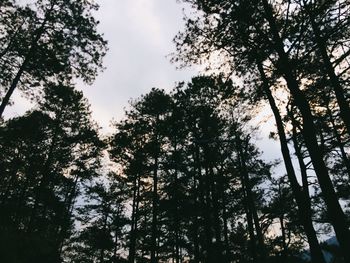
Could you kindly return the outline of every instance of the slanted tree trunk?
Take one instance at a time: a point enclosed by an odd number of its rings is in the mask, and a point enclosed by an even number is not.
[[[25,59],[17,73],[9,88],[1,102],[0,107],[0,118],[2,118],[5,108],[8,104],[13,93],[18,84],[23,73],[29,61],[29,55],[27,55],[26,59]]]
[[[25,71],[28,64],[34,54],[37,47],[38,42],[42,36],[45,30],[45,27],[48,21],[49,17],[50,14],[54,7],[55,3],[53,2],[49,10],[41,24],[38,30],[31,43],[29,50],[24,59],[17,73],[10,86],[1,102],[0,107],[0,120],[3,116],[3,113],[10,100],[10,99],[20,80],[22,76]]]
[[[288,114],[292,122],[292,139],[296,157],[297,157],[301,174],[302,182],[302,189],[304,192],[307,200],[306,200],[311,210],[311,204],[310,200],[309,187],[307,172],[307,168],[304,162],[304,158],[303,156],[301,147],[298,142],[297,135],[297,127],[299,126],[292,111],[287,110]]]

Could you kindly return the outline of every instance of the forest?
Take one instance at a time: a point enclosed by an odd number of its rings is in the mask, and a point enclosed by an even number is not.
[[[183,70],[189,67],[205,65],[202,73],[172,85],[171,91],[156,86],[130,101],[121,119],[112,121],[113,132],[109,135],[103,132],[93,117],[90,102],[76,85],[77,80],[91,85],[104,69],[104,59],[108,54],[109,42],[99,30],[99,22],[95,15],[99,8],[97,0],[0,0],[0,262],[7,263],[163,263],[350,263],[350,0],[178,0],[178,5],[190,7],[191,12],[183,13],[184,27],[173,38],[174,52],[167,57],[170,64]],[[259,142],[262,109],[267,109],[272,123],[263,140],[278,144],[280,159],[265,158]],[[22,115],[9,116],[7,110],[17,105],[16,92],[34,105]]]

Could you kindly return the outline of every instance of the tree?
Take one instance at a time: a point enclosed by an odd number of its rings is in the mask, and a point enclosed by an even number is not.
[[[110,147],[109,151],[111,160],[118,164],[122,167],[121,171],[126,178],[126,184],[128,187],[129,198],[131,198],[131,215],[128,248],[129,253],[128,258],[128,262],[135,262],[137,241],[139,236],[140,206],[142,205],[142,200],[141,196],[143,193],[143,189],[148,185],[143,178],[147,170],[147,156],[144,148],[147,138],[147,124],[141,119],[137,119],[137,114],[133,110],[127,113],[127,119],[115,125],[117,130],[110,140]]]
[[[117,154],[113,157],[117,160],[123,156],[118,152],[120,140],[124,140],[124,148],[121,153],[125,152],[134,155],[135,160],[130,160],[128,165],[131,173],[133,184],[133,213],[131,249],[129,252],[129,259],[131,263],[134,259],[135,247],[136,243],[135,236],[135,231],[137,228],[137,223],[136,219],[139,208],[140,188],[141,179],[138,177],[147,176],[152,172],[152,218],[150,243],[151,262],[157,262],[158,225],[159,193],[158,187],[159,173],[159,161],[161,157],[161,142],[163,134],[163,127],[162,121],[167,113],[168,108],[170,104],[170,98],[164,91],[156,89],[152,89],[152,91],[133,104],[134,110],[128,114],[130,121],[124,124],[119,126],[120,132],[116,134],[112,143],[116,148],[111,151]],[[143,149],[132,149],[136,146],[139,146],[139,142],[136,142],[135,139],[140,140],[145,144]],[[143,153],[151,159],[144,159],[146,163],[142,163]],[[148,162],[152,159],[152,163]],[[134,145],[128,143],[134,143]],[[124,156],[124,158],[129,156]]]
[[[341,83],[341,76],[336,75],[337,64],[341,64],[346,57],[349,56],[349,50],[343,53],[339,59],[336,59],[336,64],[332,63],[331,58],[333,54],[328,54],[328,48],[329,44],[327,43],[326,36],[331,36],[332,45],[332,49],[338,52],[340,48],[344,50],[347,43],[346,39],[349,31],[340,32],[340,29],[348,27],[349,10],[347,6],[347,1],[332,1],[319,5],[315,3],[308,3],[305,1],[297,1],[301,8],[305,13],[310,24],[314,38],[313,41],[316,45],[323,63],[323,71],[328,75],[330,84],[333,88],[340,111],[340,115],[349,134],[350,126],[350,109],[348,99],[346,95],[346,91]],[[324,25],[328,25],[323,30]]]
[[[100,163],[101,153],[104,143],[100,140],[95,124],[91,121],[89,107],[81,92],[75,91],[72,87],[62,85],[46,88],[44,98],[39,104],[36,110],[28,112],[25,116],[8,120],[1,129],[2,150],[1,165],[2,175],[1,187],[3,195],[1,204],[5,211],[2,215],[2,225],[3,241],[7,244],[3,246],[5,261],[14,260],[15,254],[13,249],[22,249],[23,258],[27,257],[41,263],[49,258],[53,262],[58,261],[64,241],[69,236],[72,229],[72,214],[75,201],[80,191],[80,185],[95,175]]]
[[[52,81],[70,82],[72,78],[78,77],[89,83],[96,77],[97,72],[102,66],[102,59],[106,50],[106,42],[97,31],[96,27],[98,23],[92,16],[92,11],[99,7],[90,1],[75,1],[63,0],[59,1],[45,0],[37,0],[32,4],[22,8],[15,2],[9,2],[3,12],[8,15],[1,22],[1,26],[5,32],[4,40],[9,39],[9,43],[5,44],[3,54],[0,58],[0,64],[4,71],[1,78],[1,86],[5,92],[0,107],[0,117],[2,117],[5,108],[8,104],[13,93],[17,87],[26,92],[35,93],[35,87],[40,86]]]
[[[125,213],[126,189],[124,179],[111,172],[107,177],[107,183],[99,182],[93,183],[86,191],[84,197],[87,199],[85,204],[78,209],[78,219],[81,225],[81,229],[72,237],[71,242],[65,252],[69,262],[121,262],[121,256],[117,253],[120,253],[123,243],[125,227],[128,222]]]
[[[330,217],[336,233],[343,249],[344,256],[348,257],[345,247],[349,246],[347,221],[339,203],[331,181],[329,171],[323,159],[322,152],[318,143],[313,112],[305,91],[301,89],[304,71],[297,62],[302,61],[299,54],[305,55],[303,47],[299,42],[304,37],[304,20],[294,15],[291,6],[272,2],[264,1],[259,2],[255,1],[243,1],[234,4],[228,1],[219,2],[213,1],[189,1],[199,10],[203,11],[203,19],[189,20],[186,33],[179,35],[177,39],[180,54],[179,59],[189,63],[198,61],[197,54],[203,54],[204,59],[209,54],[216,51],[226,53],[226,60],[234,69],[236,73],[246,76],[245,71],[251,72],[251,67],[256,68],[255,64],[261,64],[264,70],[268,70],[268,74],[277,79],[283,77],[288,92],[292,98],[302,117],[303,134],[307,148],[319,181],[320,187],[329,212]],[[285,160],[288,160],[284,141],[283,143]],[[322,258],[321,249],[317,249],[318,259]],[[255,97],[260,93],[254,92],[255,96],[248,93],[250,97]],[[293,192],[298,192],[296,183]]]
[[[254,260],[266,258],[268,253],[264,243],[264,232],[259,214],[262,205],[260,185],[268,172],[270,166],[258,158],[259,153],[249,141],[232,116],[229,106],[224,103],[233,86],[231,81],[226,82],[220,77],[194,77],[189,84],[180,83],[169,95],[155,88],[132,104],[126,119],[116,124],[117,132],[111,137],[110,150],[113,161],[119,164],[122,172],[128,179],[131,207],[131,224],[128,262],[138,261],[142,262],[152,260],[181,262],[187,258],[197,262],[211,262],[216,259],[222,262],[231,262],[239,251],[237,241],[229,239],[239,227],[235,221],[241,222],[241,227],[246,230],[245,214],[252,223],[254,235],[258,237],[259,243],[253,238],[244,241],[240,249],[246,249],[248,253],[246,260]],[[155,181],[157,187],[156,214],[154,209]],[[258,257],[252,255],[248,243],[250,247],[258,249]],[[156,231],[154,232],[154,215],[156,215]],[[156,233],[156,245],[154,246],[154,233]],[[154,172],[157,158],[157,173]],[[154,257],[151,250],[155,248]],[[246,213],[242,207],[246,207]]]
[[[304,237],[305,235],[303,230],[298,223],[298,210],[297,205],[290,190],[290,188],[287,176],[283,176],[279,178],[271,178],[271,186],[270,186],[267,194],[270,198],[265,207],[262,209],[264,214],[266,214],[271,223],[270,224],[275,230],[275,235],[269,243],[272,248],[273,253],[275,253],[277,262],[282,260],[286,262],[295,262],[297,259],[302,257],[301,254],[303,252],[304,242]],[[279,231],[276,231],[276,225],[279,225]]]

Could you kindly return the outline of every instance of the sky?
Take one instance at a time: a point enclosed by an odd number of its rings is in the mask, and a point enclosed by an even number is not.
[[[171,64],[168,55],[175,50],[175,45],[172,41],[176,34],[184,28],[183,13],[184,7],[189,13],[189,7],[179,3],[175,0],[95,0],[101,7],[94,15],[100,22],[98,30],[108,42],[109,49],[104,59],[105,70],[100,73],[92,85],[87,85],[79,81],[77,83],[77,88],[82,91],[90,102],[93,118],[102,129],[103,134],[111,134],[114,130],[111,124],[112,120],[119,120],[123,118],[125,109],[131,99],[135,99],[149,91],[154,87],[170,90],[175,86],[176,82],[187,81],[200,72],[199,67],[188,68],[181,70],[176,69],[176,65]],[[259,123],[260,129],[257,137],[263,139],[257,141],[260,148],[265,152],[264,157],[271,160],[280,157],[278,144],[267,138],[274,123],[270,121],[265,123]],[[7,108],[5,114],[10,117],[21,115],[32,106],[28,101],[17,92],[14,97],[15,105]],[[266,109],[263,119],[271,113]]]
[[[104,59],[105,70],[99,74],[94,83],[89,86],[77,80],[77,88],[83,91],[90,103],[93,117],[102,128],[103,133],[111,133],[113,129],[110,124],[112,119],[122,119],[124,110],[131,98],[135,99],[149,91],[153,87],[169,90],[173,88],[176,82],[190,80],[190,78],[198,73],[195,69],[177,70],[175,65],[171,64],[167,55],[176,50],[172,40],[179,30],[184,29],[183,12],[184,4],[180,4],[175,0],[95,0],[101,7],[94,15],[100,22],[98,30],[108,42],[108,52]],[[14,97],[15,104],[11,107],[7,107],[5,114],[9,117],[21,115],[33,105],[17,92]]]
[[[124,109],[131,98],[136,98],[146,93],[153,87],[169,90],[173,88],[176,82],[188,80],[197,73],[194,69],[177,70],[175,65],[170,63],[168,55],[176,49],[172,41],[177,32],[183,28],[182,11],[183,5],[178,3],[174,0],[98,0],[101,9],[95,15],[100,22],[99,29],[108,41],[109,50],[104,61],[105,71],[100,74],[92,86],[79,85],[90,102],[93,110],[93,116],[106,131],[111,132],[110,122],[113,118],[118,119],[122,118]]]
[[[103,134],[107,135],[113,133],[112,120],[119,120],[123,118],[124,109],[128,106],[130,99],[135,99],[148,92],[153,87],[162,88],[169,91],[175,86],[176,82],[189,81],[191,77],[200,73],[199,67],[188,68],[181,70],[177,70],[175,65],[171,64],[167,55],[175,51],[175,45],[172,41],[176,34],[184,28],[183,13],[184,4],[173,0],[95,0],[101,6],[95,15],[100,22],[98,30],[108,42],[109,49],[104,60],[105,70],[99,74],[94,83],[89,86],[81,82],[77,81],[77,88],[82,91],[90,103],[93,118],[101,128]],[[259,115],[259,120],[255,120],[259,127],[259,129],[255,137],[255,143],[263,153],[263,159],[271,161],[281,158],[279,143],[268,138],[270,131],[275,130],[271,110],[266,106]],[[16,91],[13,98],[14,105],[5,109],[5,117],[20,116],[33,105]],[[281,163],[275,170],[275,175],[280,176],[286,172]],[[21,0],[25,2],[31,0]]]

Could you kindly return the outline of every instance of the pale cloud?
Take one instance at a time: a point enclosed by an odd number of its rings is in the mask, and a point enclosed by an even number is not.
[[[106,131],[111,132],[110,120],[122,118],[124,110],[128,105],[128,101],[132,98],[136,98],[148,91],[153,87],[163,88],[169,90],[179,81],[188,80],[198,72],[194,70],[178,71],[166,56],[174,50],[173,38],[177,32],[183,28],[182,19],[182,6],[171,0],[99,0],[100,9],[96,14],[97,19],[100,20],[99,30],[104,33],[105,37],[109,42],[109,51],[105,59],[106,70],[98,76],[95,82],[91,87],[87,87],[81,83],[78,85],[92,105],[93,116]]]
[[[155,1],[145,0],[134,0],[129,2],[130,3],[127,9],[127,15],[130,22],[129,26],[131,27],[140,38],[139,39],[140,41],[148,43],[155,47],[162,48],[162,45],[164,45],[164,41],[161,30],[161,26],[162,22],[159,18],[154,9]]]
[[[77,88],[81,90],[90,102],[93,117],[103,129],[104,134],[114,132],[110,121],[123,118],[124,109],[128,107],[128,100],[136,98],[147,92],[153,87],[169,90],[173,88],[176,82],[189,80],[200,71],[201,67],[179,71],[169,61],[165,56],[174,51],[173,38],[184,26],[182,9],[184,5],[176,3],[176,0],[95,0],[100,4],[100,9],[95,15],[100,22],[98,28],[109,42],[109,50],[104,60],[106,70],[100,74],[92,85],[88,86],[77,80]],[[265,152],[264,157],[270,160],[281,157],[278,143],[267,139],[269,133],[274,125],[270,119],[267,123],[259,123],[261,140],[256,141]],[[6,109],[5,113],[7,117],[19,116],[33,105],[17,93],[14,97],[15,105]],[[272,113],[268,110],[264,109],[263,115]]]
[[[10,106],[6,107],[5,112],[6,119],[7,118],[17,117],[23,115],[26,111],[34,106],[34,104],[26,98],[17,90],[16,89],[12,97],[12,101],[16,103],[12,106]]]
[[[138,97],[147,92],[153,87],[163,88],[169,90],[173,88],[176,82],[189,80],[192,76],[198,74],[196,69],[179,71],[165,56],[174,51],[173,37],[183,28],[182,11],[183,5],[178,4],[175,0],[95,0],[101,7],[94,15],[100,22],[98,29],[109,42],[109,50],[104,60],[106,70],[100,74],[92,85],[88,86],[77,80],[77,88],[82,91],[91,104],[91,108],[94,118],[106,133],[113,130],[110,125],[112,119],[121,119],[130,99]],[[6,116],[10,117],[22,114],[33,105],[18,95],[14,99],[15,105],[6,109]]]

